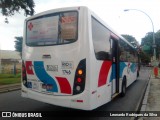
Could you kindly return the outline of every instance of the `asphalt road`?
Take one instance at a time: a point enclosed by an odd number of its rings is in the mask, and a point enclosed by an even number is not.
[[[93,109],[93,113],[97,111],[107,112],[108,111],[122,111],[120,112],[127,111],[134,111],[138,109],[139,105],[140,102],[144,93],[145,88],[148,81],[149,75],[149,69],[151,68],[141,68],[140,76],[139,77],[132,85],[127,88],[127,92],[125,97],[118,97],[112,101],[94,110]],[[23,98],[21,96],[20,90],[16,91],[14,91],[6,93],[1,93],[0,96],[0,111],[21,111],[19,112],[26,111],[48,111],[70,111],[71,113],[74,111],[78,111],[79,113],[79,110],[69,109],[71,108],[65,108],[48,104],[44,103],[29,99]],[[128,120],[131,118],[127,117],[123,118],[122,118],[113,117],[108,119],[119,119]],[[101,119],[106,119],[106,117],[98,117],[100,118],[95,118],[96,120],[98,119],[103,120]],[[77,117],[79,117],[82,115],[78,114]],[[92,113],[88,113],[91,114],[93,114]]]

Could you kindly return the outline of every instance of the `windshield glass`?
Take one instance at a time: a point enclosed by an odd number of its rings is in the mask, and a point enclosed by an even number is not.
[[[74,11],[70,12],[65,12],[50,14],[38,17],[27,21],[26,40],[26,44],[30,46],[39,46],[50,45],[54,45],[65,44],[73,42],[77,40],[78,30],[78,13]]]

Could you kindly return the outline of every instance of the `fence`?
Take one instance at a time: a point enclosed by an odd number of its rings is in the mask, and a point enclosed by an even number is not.
[[[2,64],[1,71],[2,74],[11,74],[20,73],[21,71],[21,63],[18,63],[14,64]]]

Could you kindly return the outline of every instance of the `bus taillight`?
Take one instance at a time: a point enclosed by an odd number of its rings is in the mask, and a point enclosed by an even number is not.
[[[73,91],[73,95],[79,94],[83,92],[85,87],[86,72],[86,59],[84,59],[80,61],[77,67],[75,74],[74,82]]]
[[[83,70],[81,69],[78,70],[78,75],[82,75],[83,74]]]
[[[80,83],[82,82],[82,79],[81,78],[77,78],[77,82]]]
[[[27,81],[26,68],[23,60],[22,62],[22,79],[23,85],[27,87]]]

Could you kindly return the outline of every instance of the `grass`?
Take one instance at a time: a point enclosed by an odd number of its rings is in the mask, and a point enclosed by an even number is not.
[[[15,75],[13,74],[0,74],[0,85],[5,85],[9,84],[20,83],[21,81],[21,73],[19,73]]]

